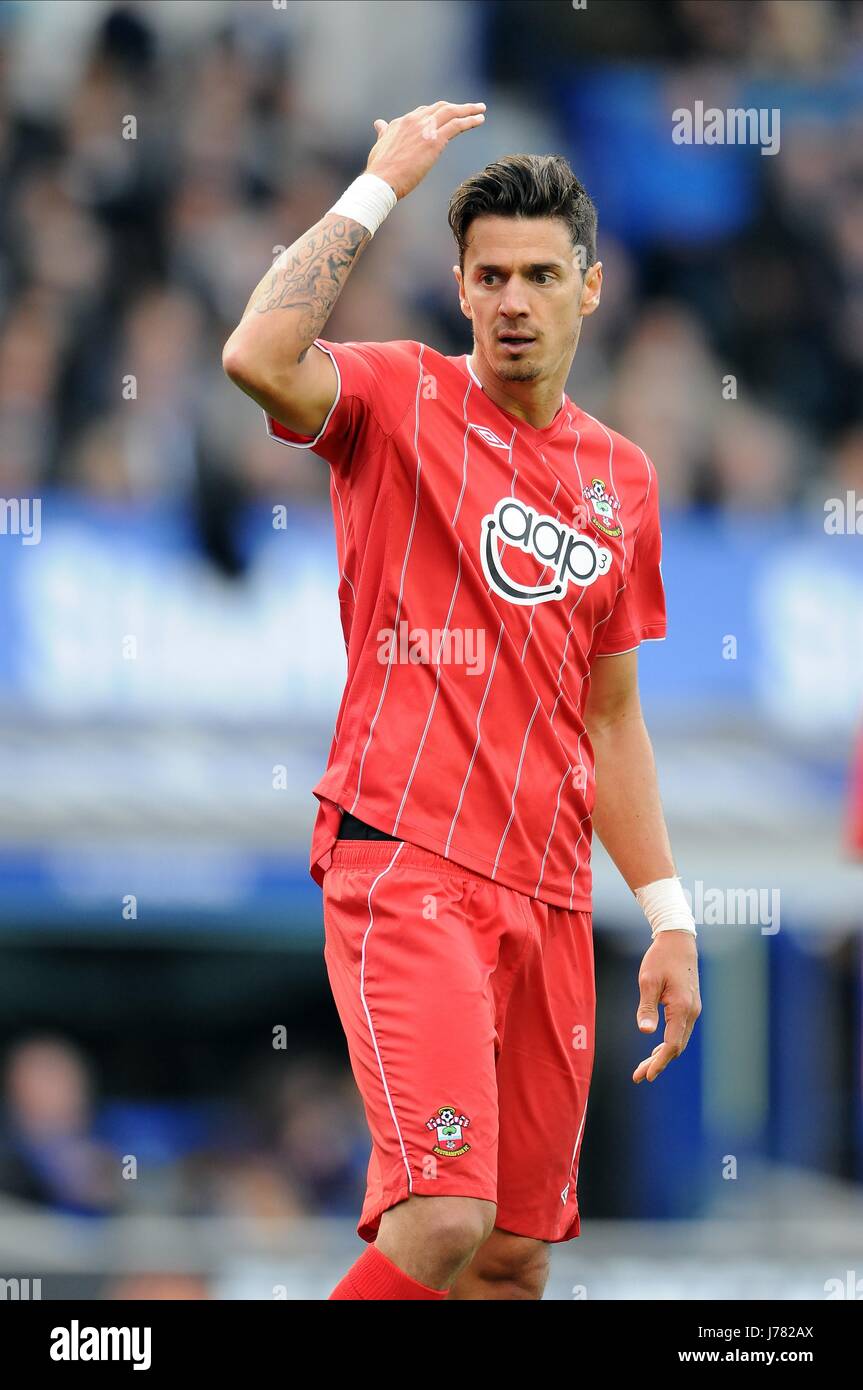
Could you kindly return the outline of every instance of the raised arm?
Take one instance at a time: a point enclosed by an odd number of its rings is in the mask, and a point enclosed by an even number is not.
[[[227,376],[269,414],[299,434],[317,435],[335,399],[337,383],[334,365],[326,353],[308,351],[324,327],[372,231],[337,205],[281,254],[253,292],[241,320],[223,348],[222,363]],[[440,100],[429,106],[421,106],[389,123],[376,119],[377,142],[370,153],[365,172],[383,180],[399,200],[418,185],[453,136],[482,122],[484,103],[455,104]],[[349,188],[344,201],[351,201]]]
[[[299,434],[317,435],[335,398],[337,383],[333,364],[327,353],[308,351],[325,324],[354,265],[371,236],[367,228],[338,214],[327,213],[318,223],[282,253],[254,291],[242,319],[223,348],[222,363],[227,376],[269,414]]]

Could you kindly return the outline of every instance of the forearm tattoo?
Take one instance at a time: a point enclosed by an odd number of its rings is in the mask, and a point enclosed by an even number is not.
[[[262,314],[281,309],[293,309],[299,311],[296,327],[297,338],[304,346],[297,361],[301,363],[329,317],[361,248],[370,238],[369,231],[351,219],[340,218],[329,225],[316,228],[299,247],[282,254],[291,258],[275,268],[270,281],[262,289],[253,306],[254,312]]]

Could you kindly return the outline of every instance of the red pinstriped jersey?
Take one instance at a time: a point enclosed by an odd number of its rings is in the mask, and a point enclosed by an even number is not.
[[[629,650],[666,633],[657,477],[645,452],[564,397],[551,424],[538,430],[496,405],[484,391],[466,355],[449,358],[416,341],[341,343],[317,340],[337,366],[338,395],[316,439],[297,435],[268,416],[272,437],[294,447],[310,448],[330,464],[331,493],[340,572],[338,592],[347,651],[347,677],[326,771],[314,790],[320,803],[312,844],[311,873],[319,884],[328,865],[342,811],[528,895],[575,910],[591,909],[591,811],[595,794],[593,750],[583,720],[593,658]]]
[[[857,731],[851,765],[848,796],[845,812],[844,838],[846,852],[852,859],[863,860],[863,723]]]

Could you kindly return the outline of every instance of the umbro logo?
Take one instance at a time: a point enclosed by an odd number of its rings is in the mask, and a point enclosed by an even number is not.
[[[472,424],[471,428],[488,444],[493,447],[509,450],[509,445],[500,440],[496,434],[488,427]]]
[[[565,1186],[560,1195],[563,1204],[566,1205],[568,1198],[570,1185],[569,1181]]]

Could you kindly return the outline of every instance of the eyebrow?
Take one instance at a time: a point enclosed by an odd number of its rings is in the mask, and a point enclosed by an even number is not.
[[[565,263],[557,260],[543,262],[531,263],[524,268],[532,272],[555,270],[562,270],[566,268]],[[490,272],[495,273],[506,273],[506,267],[490,264],[481,264],[475,267],[474,273],[485,274]]]

